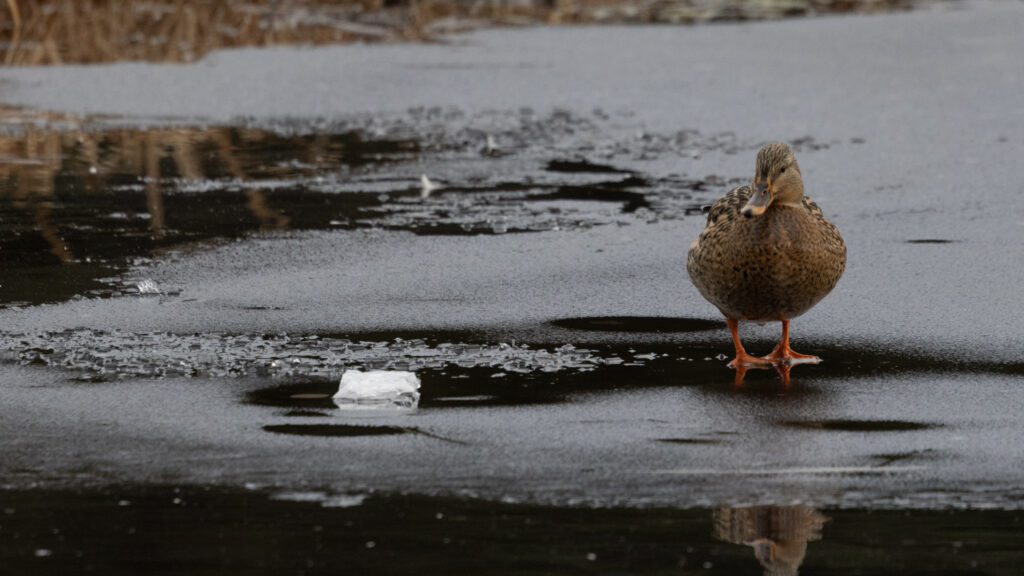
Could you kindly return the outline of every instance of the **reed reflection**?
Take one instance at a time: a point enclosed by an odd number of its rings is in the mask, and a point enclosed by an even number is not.
[[[807,551],[807,543],[821,539],[823,525],[829,519],[812,508],[804,506],[758,506],[754,507],[720,507],[713,512],[713,537],[720,540],[752,547],[755,556],[764,569],[765,576],[797,576]]]
[[[245,138],[251,134],[232,134],[229,128],[206,130],[193,129],[123,130],[100,131],[39,129],[22,126],[14,134],[0,136],[0,199],[10,220],[8,232],[18,235],[34,232],[43,238],[49,247],[48,252],[62,263],[75,261],[75,253],[66,239],[73,230],[97,227],[97,219],[109,218],[112,214],[143,221],[155,239],[163,238],[168,227],[164,198],[170,177],[197,180],[220,177],[226,173],[240,182],[250,180],[245,164],[260,165],[254,158],[239,159],[247,153]],[[282,217],[257,190],[246,193],[252,214],[268,228],[287,227],[287,218]],[[130,188],[142,181],[143,207],[131,200]],[[212,156],[206,151],[214,142],[218,151]],[[229,145],[231,135],[240,140],[236,146]],[[128,190],[129,194],[113,194],[113,189]],[[27,223],[19,214],[30,216]]]
[[[7,107],[0,111],[0,147],[0,211],[5,221],[0,233],[0,246],[8,250],[14,238],[39,237],[47,244],[46,254],[22,254],[22,260],[33,260],[38,264],[75,262],[78,257],[118,258],[131,254],[98,254],[91,249],[102,246],[115,253],[109,237],[149,238],[148,246],[221,235],[229,236],[254,228],[278,230],[294,226],[296,214],[302,218],[299,227],[327,227],[327,221],[340,216],[323,208],[334,201],[307,189],[302,179],[338,170],[408,158],[418,154],[418,143],[407,140],[365,140],[360,132],[284,135],[265,130],[227,127],[198,128],[178,127],[147,129],[100,129],[70,116],[31,113]],[[353,213],[341,215],[343,222],[356,218],[365,199],[343,199],[335,203],[336,209]],[[0,255],[7,262],[14,255]],[[93,241],[106,234],[102,243]]]
[[[67,262],[73,259],[72,253],[58,231],[53,215],[56,203],[54,175],[60,170],[60,142],[41,133],[29,132],[23,138],[15,140],[0,137],[0,189],[13,208],[29,216],[30,225],[38,231],[49,247],[48,252],[62,262]]]
[[[8,272],[0,288],[0,304],[50,302],[87,292],[104,294],[119,290],[115,281],[119,270],[138,257],[149,257],[173,245],[215,238],[235,238],[257,229],[333,229],[366,226],[367,211],[384,203],[378,194],[346,194],[314,183],[333,180],[334,173],[355,174],[382,164],[413,159],[419,155],[419,144],[412,140],[365,137],[361,131],[345,131],[290,135],[256,128],[178,126],[143,129],[108,127],[107,120],[25,110],[0,106],[0,263]]]

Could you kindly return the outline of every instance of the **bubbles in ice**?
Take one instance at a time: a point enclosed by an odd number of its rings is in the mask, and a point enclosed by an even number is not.
[[[512,373],[575,371],[584,372],[606,365],[623,364],[622,358],[568,345],[550,350],[517,343],[488,344],[447,342],[432,344],[420,339],[385,341],[362,341],[340,338],[278,334],[253,335],[145,333],[76,329],[28,334],[0,334],[0,350],[7,350],[21,364],[47,365],[84,373],[83,378],[115,379],[139,377],[240,377],[244,376],[337,378],[345,370],[383,370],[402,371],[439,370],[451,365],[466,368],[492,368],[495,372]]]

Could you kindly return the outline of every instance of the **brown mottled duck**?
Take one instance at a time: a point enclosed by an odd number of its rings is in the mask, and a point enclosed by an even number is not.
[[[845,269],[846,251],[844,242],[835,226],[825,218],[818,205],[805,196],[801,172],[791,148],[783,142],[774,142],[763,147],[757,154],[755,175],[752,184],[733,189],[710,207],[706,227],[690,247],[687,262],[688,275],[701,294],[719,309],[726,319],[734,341],[736,356],[728,366],[739,369],[748,366],[785,365],[806,362],[819,363],[819,357],[795,353],[789,346],[789,321],[810,309],[833,289]],[[781,340],[771,353],[763,357],[750,356],[743,348],[738,332],[738,323],[743,320],[782,322]]]

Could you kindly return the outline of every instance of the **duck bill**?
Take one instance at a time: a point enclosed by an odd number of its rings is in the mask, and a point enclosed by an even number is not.
[[[770,205],[774,198],[774,195],[770,183],[760,182],[756,184],[754,192],[748,202],[741,210],[742,214],[746,217],[758,216],[764,213]]]

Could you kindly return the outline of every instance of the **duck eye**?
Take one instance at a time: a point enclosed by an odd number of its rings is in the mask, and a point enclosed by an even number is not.
[[[780,170],[780,174],[786,172],[786,167],[784,167]]]

